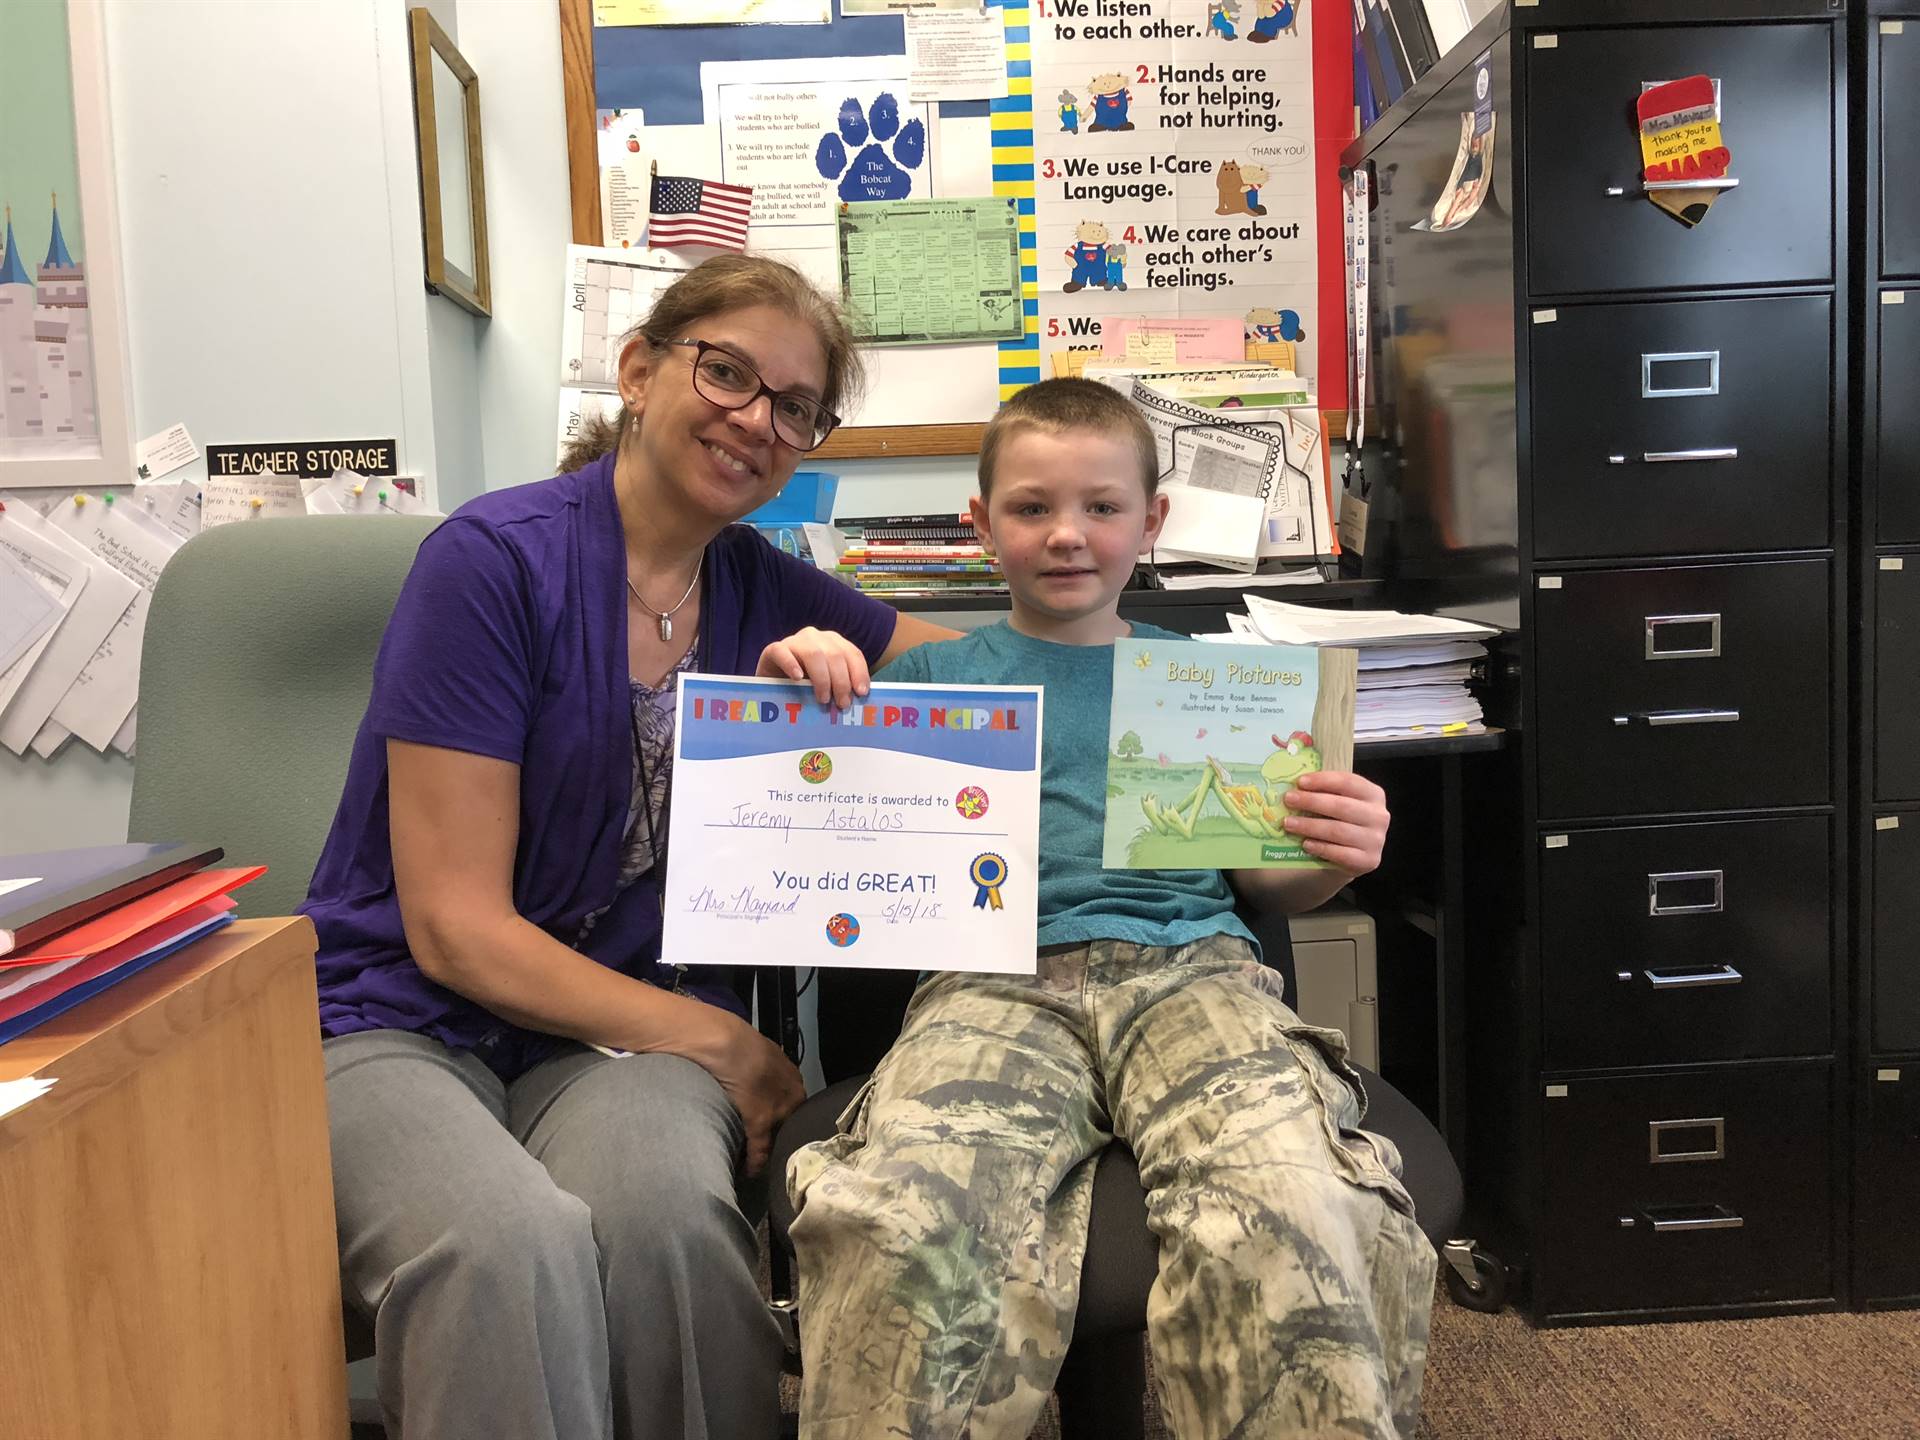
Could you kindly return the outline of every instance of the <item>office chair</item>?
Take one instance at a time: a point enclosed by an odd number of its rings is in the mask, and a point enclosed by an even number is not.
[[[136,768],[129,822],[130,840],[206,839],[225,847],[230,863],[266,863],[269,872],[235,895],[243,915],[289,915],[302,900],[342,792],[350,751],[370,693],[373,659],[415,553],[438,517],[317,516],[247,521],[204,532],[183,546],[166,567],[152,598],[145,634],[139,690]],[[372,1326],[351,1303],[344,1307],[347,1360],[373,1354]]]
[[[1147,1225],[1145,1197],[1134,1155],[1117,1139],[1097,1161],[1087,1248],[1073,1337],[1055,1388],[1063,1440],[1140,1440],[1144,1432],[1146,1302],[1157,1271],[1157,1244]],[[796,1308],[789,1229],[796,1215],[784,1184],[787,1161],[800,1146],[827,1138],[899,1028],[916,977],[893,972],[823,969],[818,971],[821,1063],[828,1085],[797,1108],[777,1133],[770,1160],[769,1220],[774,1266],[774,1307],[797,1365],[797,1328],[806,1322]],[[1448,1286],[1458,1296],[1456,1256],[1463,1248],[1474,1261],[1471,1242],[1455,1240],[1464,1205],[1461,1176],[1441,1134],[1413,1104],[1379,1077],[1362,1070],[1369,1103],[1365,1127],[1394,1141],[1403,1156],[1403,1182],[1414,1200],[1420,1228],[1453,1267]],[[1282,971],[1288,995],[1297,993],[1285,918],[1242,916],[1260,938],[1266,962]],[[762,1005],[774,1007],[785,1038],[797,1034],[792,998],[794,971],[762,971]]]

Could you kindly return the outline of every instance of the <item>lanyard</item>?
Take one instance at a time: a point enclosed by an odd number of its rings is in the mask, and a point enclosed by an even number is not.
[[[1367,377],[1369,342],[1369,262],[1368,209],[1370,172],[1364,163],[1354,169],[1347,197],[1347,226],[1348,230],[1350,335],[1352,387],[1349,406],[1349,438],[1356,468],[1361,465],[1366,431]]]

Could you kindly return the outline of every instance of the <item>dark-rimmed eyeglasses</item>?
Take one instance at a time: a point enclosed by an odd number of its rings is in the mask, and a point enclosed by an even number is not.
[[[673,345],[694,350],[692,379],[695,392],[710,403],[728,410],[744,409],[764,394],[771,399],[773,429],[780,439],[797,450],[812,451],[823,443],[841,421],[839,417],[811,398],[797,392],[772,390],[748,362],[731,352],[706,341],[692,338],[669,341]]]

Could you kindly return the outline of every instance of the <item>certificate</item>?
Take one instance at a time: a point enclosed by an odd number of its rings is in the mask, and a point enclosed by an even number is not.
[[[809,686],[779,681],[687,675],[680,680],[662,954],[668,963],[778,965],[1034,973],[1036,964],[1038,826],[1043,692],[1040,688],[879,684],[845,712],[817,703]]]

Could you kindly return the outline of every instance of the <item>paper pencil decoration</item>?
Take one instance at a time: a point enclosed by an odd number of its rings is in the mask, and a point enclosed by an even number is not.
[[[659,247],[698,244],[739,250],[745,248],[751,205],[752,188],[685,177],[654,176],[648,244]]]

